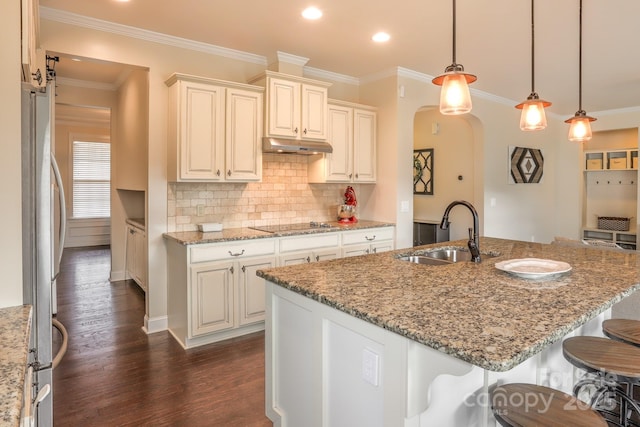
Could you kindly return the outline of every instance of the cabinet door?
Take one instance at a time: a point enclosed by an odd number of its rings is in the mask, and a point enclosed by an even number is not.
[[[376,139],[376,112],[355,109],[354,112],[354,171],[354,182],[376,182],[376,164],[377,160]]]
[[[181,82],[180,101],[181,108],[180,113],[180,178],[184,180],[219,180],[223,178],[224,168],[224,128],[225,88],[190,82]]]
[[[275,257],[246,260],[239,262],[240,267],[238,285],[238,290],[239,302],[238,306],[239,314],[239,325],[245,325],[262,321],[265,319],[265,281],[256,275],[256,270],[270,268],[275,266]]]
[[[308,263],[312,261],[312,253],[309,251],[304,251],[300,252],[296,252],[282,255],[279,258],[279,266],[287,266]]]
[[[232,328],[234,327],[234,314],[233,275],[234,271],[233,262],[221,262],[191,268],[190,332],[189,336],[191,337]]]
[[[321,250],[317,250],[313,252],[312,260],[316,262],[331,260],[340,258],[341,253],[340,252],[340,248],[334,248]]]
[[[147,291],[146,280],[146,267],[147,263],[146,250],[146,234],[141,230],[135,228],[134,239],[134,255],[135,259],[134,270],[134,278],[143,290]]]
[[[371,253],[378,253],[390,251],[394,249],[394,245],[393,241],[382,241],[375,243],[371,244],[370,254]]]
[[[262,171],[262,151],[261,147],[262,129],[262,94],[254,92],[236,89],[228,89],[226,99],[226,144],[225,148],[226,181],[257,181],[261,179]]]
[[[268,134],[271,136],[281,136],[293,138],[298,138],[300,133],[300,83],[274,78],[270,78],[268,89]]]
[[[136,253],[135,248],[136,244],[136,240],[135,236],[136,232],[134,227],[127,225],[126,230],[126,245],[125,249],[126,255],[126,264],[125,268],[128,278],[134,279],[135,274],[136,259]]]
[[[371,248],[370,244],[353,244],[355,245],[343,246],[342,251],[342,257],[349,257],[353,256],[366,255],[371,253]]]
[[[327,140],[327,88],[304,84],[302,84],[301,89],[302,93],[301,110],[301,124],[302,126],[300,138],[304,139],[312,139]]]
[[[332,144],[333,152],[326,154],[326,182],[351,182],[353,175],[352,167],[353,163],[353,109],[339,106],[334,106],[330,105],[328,109],[328,141]]]

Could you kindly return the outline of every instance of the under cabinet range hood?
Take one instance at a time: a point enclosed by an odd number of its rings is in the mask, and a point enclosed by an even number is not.
[[[321,153],[332,153],[333,149],[329,143],[320,141],[305,141],[293,139],[268,137],[263,137],[263,152],[278,153],[304,154],[309,155]]]

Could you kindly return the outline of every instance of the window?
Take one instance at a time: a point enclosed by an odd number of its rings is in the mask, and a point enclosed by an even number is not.
[[[110,144],[105,142],[85,141],[72,141],[73,161],[72,208],[74,218],[110,218]]]

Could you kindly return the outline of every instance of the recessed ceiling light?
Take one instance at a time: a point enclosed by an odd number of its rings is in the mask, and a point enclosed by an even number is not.
[[[314,5],[303,10],[302,15],[305,19],[312,20],[316,20],[322,17],[322,11],[316,7]]]
[[[372,40],[375,42],[380,43],[386,42],[390,40],[390,36],[388,33],[384,32],[378,32],[372,36]]]

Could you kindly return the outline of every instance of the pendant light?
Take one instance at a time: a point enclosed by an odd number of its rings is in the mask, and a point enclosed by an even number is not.
[[[437,85],[442,86],[440,100],[440,113],[447,115],[458,115],[470,112],[472,108],[472,104],[468,84],[472,83],[477,80],[476,76],[464,72],[464,67],[460,64],[456,64],[456,0],[452,0],[453,6],[453,63],[445,68],[444,74],[433,79],[432,82]]]
[[[579,101],[579,109],[572,118],[566,120],[565,122],[570,124],[568,140],[574,142],[585,142],[591,139],[592,137],[590,122],[595,121],[596,119],[587,115],[586,113],[582,108],[582,0],[580,0],[579,19]]]
[[[535,91],[535,62],[534,13],[534,0],[531,0],[531,93],[524,102],[518,104],[515,108],[522,110],[520,122],[520,129],[524,131],[531,131],[546,129],[547,124],[545,112],[545,108],[551,105],[550,102],[540,99],[538,95]]]

